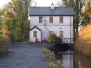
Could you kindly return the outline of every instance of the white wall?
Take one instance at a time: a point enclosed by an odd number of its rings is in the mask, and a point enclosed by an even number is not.
[[[43,17],[43,22],[42,23],[39,23],[39,16],[31,16],[31,18],[30,18],[31,20],[30,21],[31,21],[31,26],[30,26],[30,30],[32,27],[36,26],[42,30],[42,37],[45,36],[47,39],[49,35],[49,31],[54,31],[59,38],[60,33],[58,32],[63,31],[63,37],[62,38],[73,38],[73,16],[63,16],[63,23],[61,23],[59,22],[60,16],[53,16],[53,23],[49,23],[49,16],[45,16],[45,17]],[[44,22],[45,23],[44,20],[46,20],[46,28],[45,28]],[[70,37],[70,35],[72,36]],[[65,42],[65,40],[63,42]],[[70,41],[68,42],[69,43]],[[70,23],[70,22],[72,22]],[[71,26],[70,25],[71,24]],[[46,29],[46,28],[48,28]],[[70,30],[72,30],[70,31]],[[47,30],[48,29],[48,30]],[[70,34],[71,33],[71,34]]]
[[[45,28],[45,26],[36,26],[42,30],[42,39],[44,35],[47,38],[49,37],[49,31],[53,31],[58,37],[60,36],[60,31],[63,31],[63,37],[62,38],[70,38],[70,26],[46,26],[46,28]],[[73,31],[71,30],[71,38],[73,38]],[[31,28],[35,26],[31,26]],[[46,28],[48,28],[46,29]],[[49,29],[47,30],[47,29]],[[48,31],[48,30],[50,30]],[[61,28],[61,29],[60,29]],[[71,28],[72,29],[72,28]]]
[[[38,41],[42,42],[41,41],[41,31],[37,30],[39,29],[34,28],[34,29],[30,31],[30,42],[35,42],[35,37],[33,37],[33,31],[37,31],[37,35]]]
[[[39,16],[32,16],[30,17],[31,25],[44,25],[46,19],[46,25],[64,25],[62,26],[66,25],[70,25],[70,21],[72,26],[73,24],[73,16],[63,16],[63,23],[58,22],[60,21],[60,16],[53,16],[53,23],[50,23],[49,20],[50,17],[48,16],[42,16],[42,21],[43,22],[39,23]],[[71,22],[70,20],[71,18]]]

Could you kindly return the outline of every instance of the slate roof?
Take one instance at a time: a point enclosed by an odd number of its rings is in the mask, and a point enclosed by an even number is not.
[[[29,10],[29,15],[32,16],[44,16],[42,15],[46,16],[50,16],[48,15],[53,16],[73,16],[74,14],[74,12],[73,7],[54,7],[54,9],[51,9],[51,7],[30,7]]]
[[[34,27],[30,29],[30,31],[34,29],[35,28],[36,28],[40,31],[42,30],[40,29],[36,26],[34,26]]]

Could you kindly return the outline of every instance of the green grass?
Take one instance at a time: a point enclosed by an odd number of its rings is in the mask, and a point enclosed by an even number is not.
[[[14,44],[25,44],[30,42],[14,42]]]
[[[51,51],[45,47],[42,48],[44,52],[46,55],[47,59],[48,58],[47,62],[48,60],[48,65],[52,67],[53,68],[63,68],[61,64],[62,63],[57,63],[56,58],[53,52],[51,54]]]

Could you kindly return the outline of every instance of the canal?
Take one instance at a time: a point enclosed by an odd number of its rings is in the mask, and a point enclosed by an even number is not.
[[[91,68],[91,57],[88,57],[84,55],[79,52],[75,51],[73,51],[69,49],[69,50],[62,52],[58,52],[60,53],[56,55],[57,62],[62,64],[64,67],[65,68]]]

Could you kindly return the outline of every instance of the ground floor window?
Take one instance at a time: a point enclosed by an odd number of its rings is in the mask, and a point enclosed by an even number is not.
[[[63,37],[63,31],[60,31],[60,37]]]
[[[37,31],[33,31],[33,37],[37,37]]]

